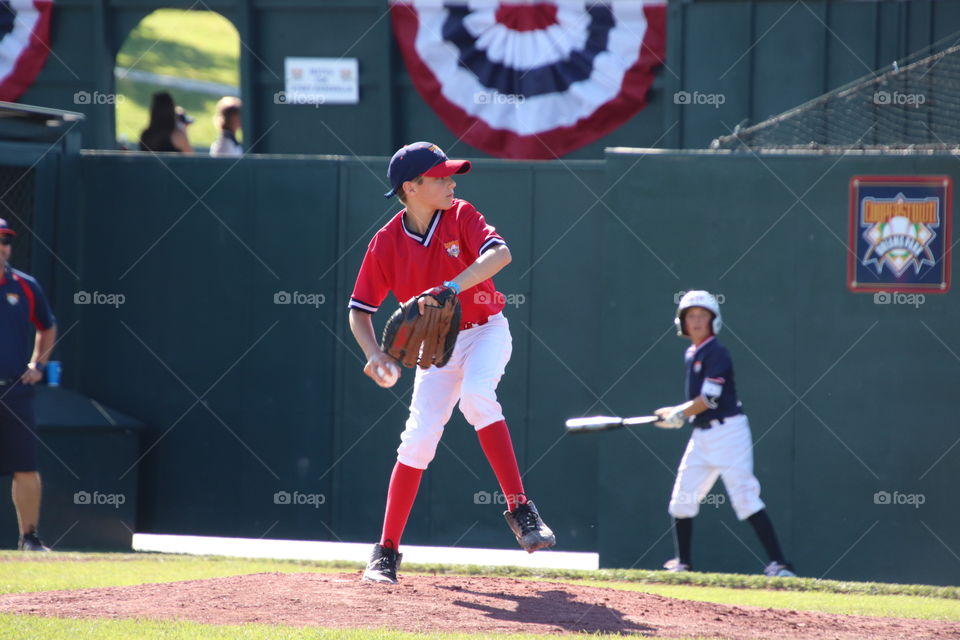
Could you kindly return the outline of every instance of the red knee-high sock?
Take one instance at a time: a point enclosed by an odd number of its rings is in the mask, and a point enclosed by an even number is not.
[[[418,490],[423,470],[418,469],[405,465],[398,461],[395,466],[390,479],[382,534],[380,542],[381,546],[398,549],[401,537],[403,533]]]
[[[523,486],[510,435],[506,422],[501,420],[480,429],[477,432],[482,449],[494,472],[506,499],[509,511],[513,511],[518,503],[526,503]]]

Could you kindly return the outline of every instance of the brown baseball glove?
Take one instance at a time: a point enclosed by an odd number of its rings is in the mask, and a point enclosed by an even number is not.
[[[384,329],[381,341],[381,349],[408,368],[418,364],[424,370],[432,365],[443,367],[451,358],[460,326],[461,309],[455,292],[450,287],[435,287],[402,303],[399,309],[392,314]],[[423,298],[423,314],[419,313]]]

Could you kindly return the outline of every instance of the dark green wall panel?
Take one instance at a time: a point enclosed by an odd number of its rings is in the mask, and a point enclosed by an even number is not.
[[[826,65],[826,47],[829,36],[823,22],[823,3],[808,5],[801,3],[794,4],[762,2],[755,5],[754,42],[749,55],[753,64],[752,86],[757,89],[753,95],[752,115],[755,120],[760,121],[802,103],[827,91],[823,76]],[[865,69],[861,75],[870,72]]]
[[[707,147],[712,139],[736,126],[751,110],[751,75],[752,59],[749,54],[752,10],[748,3],[733,4],[707,4],[701,7],[685,7],[686,13],[675,12],[684,24],[681,60],[670,59],[665,62],[680,78],[666,78],[676,84],[675,91],[665,97],[668,111],[675,113],[682,132],[681,147]],[[676,91],[684,91],[692,97],[689,104],[679,104],[675,96]],[[716,103],[693,103],[697,93],[713,97]],[[728,21],[728,27],[717,29],[716,24]],[[678,28],[671,24],[671,37],[678,33]]]
[[[949,583],[950,549],[939,542],[955,539],[960,523],[949,507],[956,436],[947,399],[949,382],[960,366],[949,328],[960,313],[952,295],[929,295],[921,307],[875,304],[872,294],[852,294],[845,287],[849,179],[856,174],[947,174],[957,178],[957,164],[949,158],[735,156],[667,153],[644,156],[639,153],[609,156],[608,178],[616,179],[638,166],[610,192],[610,202],[637,237],[611,215],[606,221],[603,244],[608,272],[630,273],[633,296],[618,296],[617,313],[605,315],[602,324],[613,375],[650,349],[628,377],[634,389],[615,387],[608,397],[618,412],[636,414],[681,400],[682,352],[686,344],[669,334],[676,290],[702,287],[722,293],[725,328],[720,337],[733,354],[740,394],[753,428],[756,469],[768,507],[788,554],[805,575],[830,578]],[[687,435],[653,430],[603,435],[600,447],[600,548],[603,565],[654,568],[673,555],[666,503]],[[750,527],[736,522],[729,504],[703,509],[695,524],[694,557],[698,569],[751,572],[761,569],[760,548]],[[921,506],[875,504],[877,492],[924,495]],[[932,564],[909,563],[889,548],[930,548]],[[678,277],[673,276],[642,243],[651,247]],[[916,407],[923,407],[930,419],[916,420]],[[624,535],[637,544],[622,545]]]
[[[338,169],[335,162],[293,163],[248,161],[234,166],[231,162],[173,157],[164,166],[149,157],[102,156],[85,158],[87,247],[116,246],[118,251],[86,260],[80,284],[85,290],[124,293],[127,302],[120,307],[85,306],[80,314],[83,372],[77,378],[85,392],[150,417],[144,480],[141,526],[149,530],[204,533],[229,527],[239,535],[262,536],[269,527],[276,538],[305,531],[304,523],[329,510],[329,502],[317,511],[272,503],[274,492],[331,492],[318,476],[333,458],[328,436],[320,426],[332,420],[333,373],[326,364],[334,355],[334,336],[315,330],[323,322],[333,324],[332,290],[326,293],[318,274],[334,259],[336,192],[322,187],[336,184]],[[283,291],[327,296],[321,306],[274,304],[274,295]],[[107,206],[96,197],[109,197],[120,183],[130,196],[129,206]],[[169,482],[170,469],[194,470],[188,482]],[[111,372],[118,368],[132,373],[120,383]],[[198,207],[188,188],[205,199]]]

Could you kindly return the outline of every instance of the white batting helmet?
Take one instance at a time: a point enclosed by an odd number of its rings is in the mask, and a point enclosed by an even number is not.
[[[714,335],[718,334],[722,326],[722,320],[719,305],[717,300],[713,295],[706,291],[702,290],[692,290],[685,293],[679,302],[675,317],[675,325],[677,329],[678,336],[688,335],[684,328],[683,321],[686,310],[693,307],[698,307],[705,308],[713,314],[712,327]]]

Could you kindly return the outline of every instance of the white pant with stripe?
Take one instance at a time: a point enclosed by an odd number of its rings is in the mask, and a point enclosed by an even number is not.
[[[724,424],[718,424],[708,429],[694,428],[678,470],[668,509],[670,515],[676,518],[689,518],[698,515],[700,503],[712,488],[718,477],[722,479],[738,519],[744,520],[765,507],[760,497],[760,484],[753,472],[753,456],[752,439],[748,420],[744,414],[724,419]]]
[[[505,418],[495,392],[512,352],[512,340],[507,319],[500,313],[491,317],[486,324],[460,331],[451,360],[442,369],[433,366],[426,370],[417,368],[409,416],[402,434],[397,458],[402,464],[419,469],[426,469],[434,456],[445,425],[449,420],[457,403],[468,423],[477,430]]]

